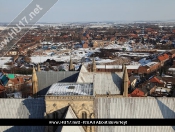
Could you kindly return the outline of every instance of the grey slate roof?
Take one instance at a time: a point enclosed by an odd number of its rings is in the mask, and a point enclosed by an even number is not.
[[[45,104],[44,99],[0,99],[0,118],[20,118],[18,119],[24,118],[22,119],[31,118],[36,118],[40,119],[44,118],[45,106]],[[44,130],[44,126],[0,126],[0,132],[4,132],[2,131],[9,132],[43,132]]]
[[[45,95],[52,84],[59,82],[76,82],[78,77],[79,72],[77,71],[60,71],[56,72],[50,71],[47,72],[43,71],[39,71],[41,72],[36,72],[38,80],[38,95]]]
[[[104,72],[97,73],[91,72],[82,72],[81,74],[80,72],[78,79],[77,78],[77,83],[93,83],[94,85],[94,93],[99,94],[107,94],[109,92],[112,94],[121,94],[122,82],[123,82],[122,80],[123,76],[123,72],[110,73]]]
[[[140,98],[135,97],[133,98],[96,98],[95,101],[95,113],[97,116],[97,118],[175,118],[175,98],[152,98],[146,97]],[[150,127],[144,126],[109,126],[111,127],[105,126],[98,126],[97,128],[97,132],[107,132],[105,131],[115,132],[119,131],[120,132],[166,132],[174,132],[175,130],[175,126],[154,126]]]

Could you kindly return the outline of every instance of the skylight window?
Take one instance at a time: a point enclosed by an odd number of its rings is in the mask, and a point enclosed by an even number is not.
[[[68,89],[75,89],[75,86],[69,86]]]

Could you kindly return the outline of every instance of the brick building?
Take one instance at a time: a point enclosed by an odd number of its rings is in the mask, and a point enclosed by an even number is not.
[[[169,55],[165,53],[163,54],[158,56],[158,60],[160,61],[161,65],[162,66],[166,65],[165,64],[169,59]]]
[[[138,74],[149,74],[159,69],[160,67],[160,63],[158,62],[151,62],[149,63],[144,66],[140,66],[138,70]]]

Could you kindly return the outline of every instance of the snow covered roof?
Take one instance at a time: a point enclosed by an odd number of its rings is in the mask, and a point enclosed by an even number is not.
[[[99,69],[122,69],[122,65],[96,65],[96,68]]]
[[[150,62],[144,65],[146,65],[146,66],[150,67],[158,63],[159,62]]]
[[[139,60],[139,63],[143,66],[144,66],[148,63],[151,62],[151,59],[146,60],[148,59],[144,58],[141,58],[143,59]]]
[[[31,58],[31,62],[35,63],[37,63],[35,64],[44,62],[48,59],[58,61],[59,61],[62,62],[60,61],[67,62],[71,59],[70,58],[69,56],[63,56],[60,58],[57,56],[32,56],[34,57],[29,57]]]
[[[132,57],[130,56],[135,57],[146,57],[151,56],[147,53],[127,53],[123,52],[125,53],[118,52],[119,56],[128,56]]]
[[[167,90],[165,89],[157,89],[154,91],[159,92],[161,91],[162,92],[167,92]]]
[[[167,70],[171,71],[175,71],[175,68],[170,68]]]
[[[122,65],[96,65],[96,68],[99,69],[122,69]],[[139,65],[126,65],[127,69],[138,69],[140,67],[140,63]]]
[[[16,93],[7,94],[7,97],[11,97],[14,96],[14,98],[22,98],[22,93],[20,92],[14,92]]]
[[[86,83],[88,84],[84,83],[82,84],[72,83],[56,83],[52,85],[46,95],[93,95],[93,84],[91,83]]]
[[[0,67],[2,67],[5,63],[10,62],[12,62],[12,57],[0,57]]]
[[[120,49],[124,48],[128,51],[132,51],[132,49],[129,44],[125,44],[121,46],[122,45],[115,44],[111,44],[103,48],[106,49]]]

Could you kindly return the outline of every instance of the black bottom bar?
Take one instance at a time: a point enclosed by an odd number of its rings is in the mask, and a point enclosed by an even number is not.
[[[53,125],[60,126],[76,126],[74,125],[81,126],[85,125],[92,126],[90,125],[97,126],[134,126],[175,126],[175,119],[86,119],[88,120],[80,119],[60,119],[62,120],[57,119],[53,120],[55,119],[0,119],[0,126],[55,126]]]

